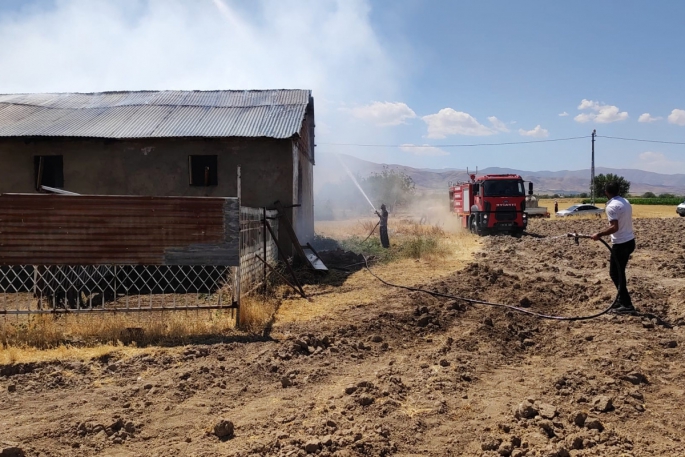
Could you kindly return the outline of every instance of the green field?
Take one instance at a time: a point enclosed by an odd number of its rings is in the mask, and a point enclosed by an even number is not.
[[[628,201],[633,205],[672,205],[676,206],[683,202],[683,198],[679,197],[669,198],[641,198],[628,198]],[[607,198],[596,198],[594,203],[604,204],[607,202]],[[584,204],[590,204],[592,200],[588,199],[583,199],[581,202]]]

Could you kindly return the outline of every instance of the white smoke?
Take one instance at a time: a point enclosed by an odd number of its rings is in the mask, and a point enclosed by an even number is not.
[[[181,90],[299,88],[313,90],[320,130],[333,140],[355,134],[344,130],[348,114],[338,108],[344,103],[367,103],[371,100],[392,98],[397,89],[397,68],[381,44],[371,24],[369,0],[255,0],[250,2],[221,0],[55,0],[54,4],[37,4],[0,16],[0,65],[3,75],[0,84],[0,92],[81,92],[119,90]]]

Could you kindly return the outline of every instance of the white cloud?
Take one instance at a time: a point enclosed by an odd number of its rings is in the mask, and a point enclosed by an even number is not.
[[[574,117],[574,120],[580,123],[585,123],[591,121],[598,123],[611,123],[628,119],[628,112],[621,112],[617,106],[602,104],[599,102],[591,100],[583,99],[578,107],[579,110],[589,110],[592,112],[581,113]]]
[[[474,117],[467,113],[457,111],[451,108],[444,108],[435,114],[427,115],[422,118],[426,123],[428,127],[428,138],[444,138],[449,135],[485,136],[496,134],[496,130],[485,126],[479,123]]]
[[[681,126],[685,126],[685,110],[679,109],[674,109],[668,117],[668,121],[669,123]]]
[[[595,109],[599,107],[599,103],[595,101],[584,99],[583,99],[578,107],[579,110],[590,109]]]
[[[569,115],[568,113],[564,111],[564,112],[561,113],[557,116],[564,117],[565,117]]]
[[[663,119],[662,117],[654,117],[652,116],[648,113],[644,113],[639,116],[638,121],[638,122],[643,123],[651,123]]]
[[[487,118],[488,120],[491,124],[493,129],[494,129],[500,132],[509,132],[510,130],[506,125],[506,124],[494,116],[491,116]]]
[[[416,117],[415,112],[404,103],[398,102],[380,102],[376,101],[368,105],[349,109],[353,116],[359,119],[370,122],[380,126],[393,126],[403,124],[408,120]]]
[[[574,117],[575,122],[584,123],[591,121],[593,119],[592,115],[585,113],[581,113]]]
[[[537,125],[536,127],[531,130],[527,131],[523,129],[519,129],[519,131],[520,135],[524,136],[528,136],[538,138],[545,138],[549,136],[549,132],[548,130],[541,127],[541,125]]]
[[[670,174],[679,173],[685,173],[685,161],[675,161],[670,159],[664,154],[660,152],[647,151],[640,154],[639,153],[638,160],[634,165],[638,169],[660,173]]]
[[[418,156],[442,156],[449,155],[449,153],[445,151],[434,146],[426,145],[402,144],[400,147],[401,150]]]

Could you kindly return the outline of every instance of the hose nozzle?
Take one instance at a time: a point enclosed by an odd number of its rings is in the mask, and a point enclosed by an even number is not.
[[[576,232],[572,233],[568,233],[567,236],[573,238],[574,238],[575,244],[578,245],[579,245],[579,239],[582,238],[590,238],[590,235],[587,235],[579,234]]]

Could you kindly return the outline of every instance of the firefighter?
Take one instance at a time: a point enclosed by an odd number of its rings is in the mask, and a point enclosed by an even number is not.
[[[382,204],[380,214],[377,210],[375,213],[379,216],[380,220],[379,224],[380,226],[380,235],[381,243],[384,248],[389,248],[390,244],[389,245],[388,229],[387,224],[388,226],[388,212],[386,208],[385,204]]]

